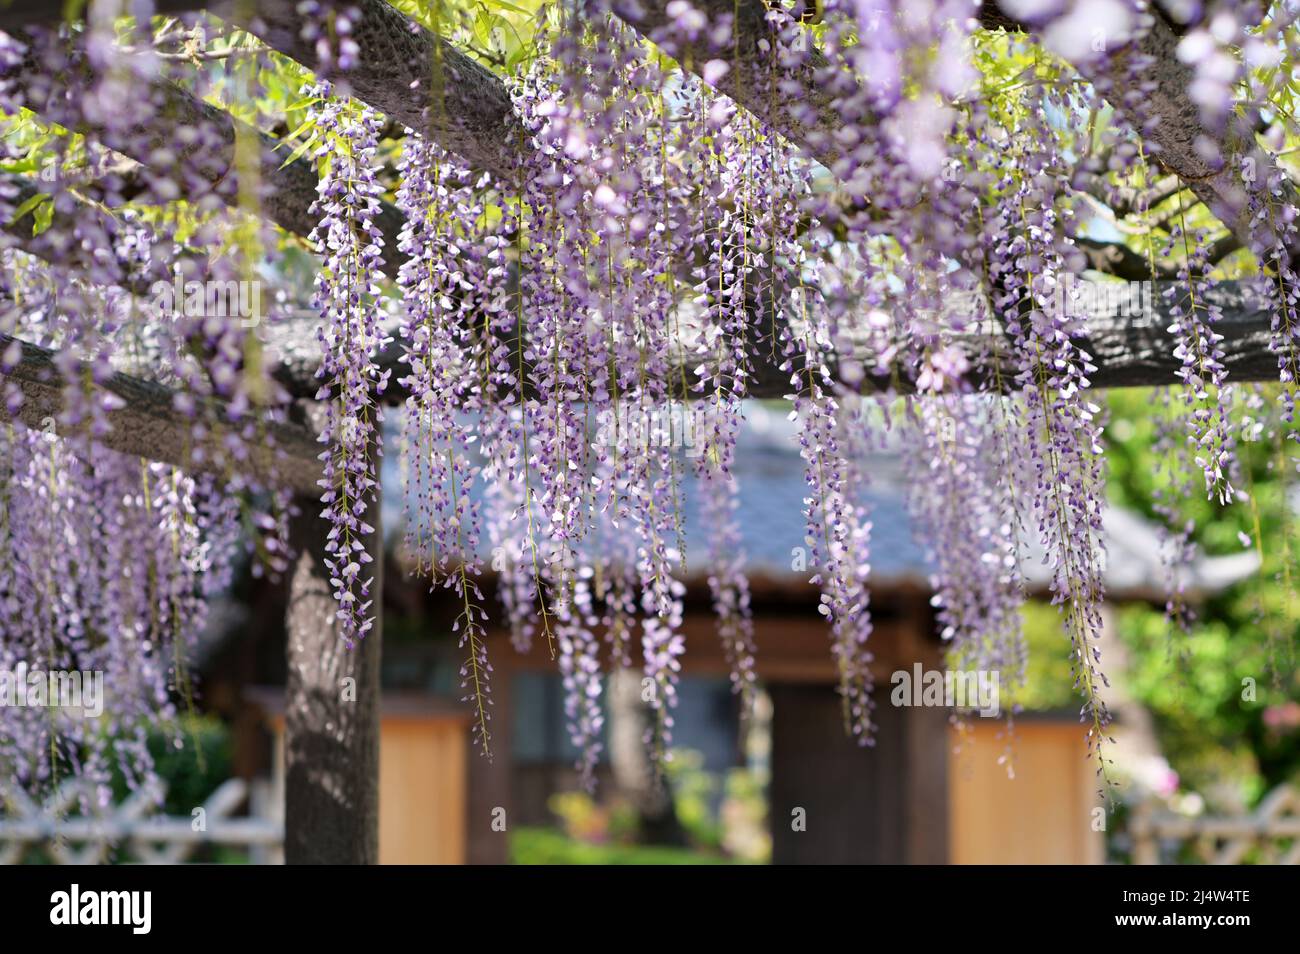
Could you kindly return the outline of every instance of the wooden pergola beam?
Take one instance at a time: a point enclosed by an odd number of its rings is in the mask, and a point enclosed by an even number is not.
[[[836,90],[818,79],[830,65],[823,54],[813,45],[811,33],[805,33],[808,57],[777,83],[773,69],[772,31],[767,21],[768,10],[764,0],[692,0],[692,5],[715,23],[722,17],[733,18],[733,42],[729,49],[714,50],[703,37],[695,41],[680,42],[673,37],[668,9],[672,0],[613,0],[612,11],[678,61],[682,68],[703,78],[707,62],[720,58],[731,67],[713,86],[814,157],[834,173],[843,154],[844,126],[835,107]]]
[[[1089,378],[1096,389],[1175,385],[1180,362],[1173,354],[1178,343],[1168,330],[1174,319],[1173,304],[1188,297],[1185,282],[1141,282],[1136,291],[1149,306],[1129,315],[1127,306],[1110,307],[1093,294],[1088,314],[1077,316],[1086,329],[1079,341],[1098,367]],[[1268,350],[1273,304],[1248,281],[1226,281],[1213,285],[1196,282],[1196,297],[1203,307],[1217,306],[1223,314],[1214,328],[1223,336],[1224,361],[1230,380],[1246,382],[1277,380],[1277,357]],[[1004,389],[1010,384],[1008,371],[1017,361],[1007,341],[969,332],[953,339],[976,358],[970,376],[972,382],[994,390],[998,381]],[[792,393],[789,374],[780,370],[765,344],[751,348],[755,366],[747,391],[752,398],[780,398]],[[318,387],[312,374],[320,355],[305,345],[287,355],[279,380],[292,394],[306,398]],[[401,341],[395,341],[374,357],[377,367],[393,372],[383,400],[398,404],[407,396],[398,379],[403,372]],[[863,388],[874,392],[895,388],[906,393],[911,385],[908,375],[865,376]],[[677,359],[690,381],[700,360],[697,354],[683,354]],[[1116,291],[1136,288],[1130,283],[1081,283]],[[863,345],[851,356],[871,367],[873,354]],[[768,327],[768,320],[760,315],[755,327]],[[681,370],[670,372],[675,381]]]
[[[230,421],[225,403],[210,399],[198,401],[194,416],[182,415],[175,407],[176,391],[159,384],[117,372],[94,386],[118,399],[106,415],[112,431],[94,438],[99,444],[118,452],[180,467],[188,471],[224,476],[229,468],[247,471],[271,486],[288,486],[308,493],[316,491],[323,470],[317,457],[322,447],[305,427],[276,422],[256,423],[265,439],[248,443],[248,458],[233,461],[223,439],[237,426]],[[0,378],[17,385],[24,397],[16,418],[29,428],[77,437],[81,432],[68,429],[62,422],[67,386],[54,351],[0,333],[0,354],[18,343],[21,359]],[[201,440],[194,437],[195,423],[203,423],[206,433]]]
[[[1252,231],[1245,203],[1248,190],[1262,188],[1280,173],[1278,193],[1271,201],[1300,206],[1300,191],[1256,141],[1255,128],[1245,117],[1233,116],[1222,134],[1205,126],[1189,91],[1195,78],[1193,69],[1176,55],[1181,34],[1157,4],[1151,4],[1144,12],[1150,27],[1135,39],[1116,47],[1117,38],[1107,38],[1111,44],[1109,56],[1072,65],[1116,107],[1122,107],[1143,140],[1150,160],[1161,169],[1178,177],[1245,247],[1249,247]],[[1032,32],[1033,27],[1005,13],[994,0],[984,0],[977,18],[984,27]],[[1202,151],[1205,142],[1217,148],[1218,159],[1207,159]],[[1288,247],[1293,262],[1300,263],[1300,243]],[[1126,91],[1141,92],[1122,103],[1114,101]]]
[[[177,392],[163,385],[117,371],[99,386],[115,396],[121,406],[108,414],[113,431],[95,440],[113,450],[198,471],[223,475],[226,464],[225,436],[234,425],[224,402],[210,398],[198,399],[193,419],[176,410]],[[113,225],[99,207],[78,200],[72,212],[55,208],[49,228],[34,235],[32,214],[2,223],[7,242],[29,254],[65,268],[90,274],[106,271],[117,277],[126,276],[123,287],[137,295],[147,295],[153,282],[168,279],[161,270],[140,270],[135,264],[112,260],[107,262],[89,257],[82,246],[68,241],[77,226],[89,224],[106,233]],[[19,387],[24,399],[17,418],[29,427],[72,435],[59,421],[64,407],[64,379],[56,352],[0,332],[0,354],[18,340],[21,355],[17,364],[0,378]],[[266,423],[266,438],[244,463],[258,479],[308,492],[314,490],[321,475],[320,447],[313,434],[299,424]],[[17,207],[39,193],[34,184],[20,175],[2,174],[0,182],[13,189],[12,205]],[[195,420],[203,420],[209,436],[198,445],[193,438]],[[10,301],[5,308],[19,307]]]
[[[107,148],[152,169],[159,175],[195,173],[214,191],[225,190],[224,200],[232,201],[240,185],[236,141],[241,137],[257,144],[259,167],[256,175],[259,208],[263,216],[290,233],[306,238],[319,223],[309,209],[316,198],[319,179],[314,163],[301,158],[285,164],[277,147],[283,144],[167,80],[157,80],[150,85],[151,107],[132,114],[133,124],[79,129]],[[13,89],[29,110],[58,121],[60,84],[43,81],[31,34],[15,29],[10,34],[29,46],[24,64],[9,77]],[[394,278],[405,258],[397,242],[404,218],[391,203],[383,202],[376,223],[385,238],[384,272]],[[187,143],[176,139],[176,129],[186,127],[203,133]],[[160,154],[178,154],[160,165],[156,157]]]
[[[1167,294],[1172,287],[1176,298],[1184,296],[1177,283],[1158,282],[1148,285],[1151,310],[1135,315],[1111,314],[1100,308],[1083,320],[1088,329],[1083,343],[1099,368],[1090,378],[1096,388],[1135,387],[1175,383],[1179,362],[1173,356],[1175,342],[1167,330],[1173,319]],[[1265,381],[1277,379],[1276,357],[1269,352],[1271,303],[1248,282],[1223,282],[1214,287],[1198,287],[1199,299],[1218,306],[1223,314],[1216,328],[1224,337],[1225,363],[1232,381]],[[143,397],[148,428],[130,425],[123,435],[115,435],[104,442],[115,449],[179,465],[193,421],[174,410],[174,393],[161,386],[119,374],[116,394],[128,402]],[[61,394],[50,351],[26,344],[23,361],[11,379],[29,396],[27,413],[38,427],[46,416],[57,416]],[[312,490],[320,474],[317,456],[321,448],[304,429],[283,424],[279,443],[289,461],[280,465],[283,478],[299,489]],[[313,341],[293,341],[293,347],[282,347],[275,378],[294,397],[310,401],[320,386],[314,374],[320,360]],[[757,398],[778,398],[790,393],[789,376],[776,367],[759,348],[749,394]],[[395,341],[374,357],[377,367],[395,372],[382,398],[389,403],[399,403],[407,397],[400,384],[402,343]],[[1012,358],[1001,342],[980,342],[968,335],[964,340],[973,353],[996,353],[1004,382]],[[37,255],[44,251],[40,236],[32,237],[26,220],[9,226],[20,246]],[[876,390],[909,383],[906,377],[867,378],[865,387]],[[972,370],[974,380],[989,384],[991,373],[986,365]],[[215,406],[207,416],[222,421],[225,413]],[[864,351],[854,357],[869,363],[872,356]],[[681,358],[693,367],[697,359]]]
[[[340,10],[356,7],[362,16],[352,25],[350,37],[358,45],[358,59],[365,67],[344,72],[320,69],[315,44],[302,38],[302,21],[295,0],[263,0],[254,6],[226,0],[206,5],[210,12],[260,38],[265,44],[325,78],[346,83],[354,96],[454,153],[476,170],[489,172],[505,182],[515,182],[525,140],[509,94],[499,77],[383,0],[324,0],[324,5]]]
[[[1152,309],[1136,317],[1096,310],[1084,320],[1086,331],[1076,343],[1091,355],[1098,370],[1088,376],[1094,388],[1101,389],[1173,385],[1182,362],[1173,355],[1178,342],[1168,330],[1174,319],[1169,293],[1187,309],[1187,283],[1153,282],[1141,284],[1151,289]],[[1235,383],[1278,381],[1278,357],[1269,351],[1273,306],[1271,296],[1249,281],[1224,281],[1212,287],[1196,282],[1196,298],[1201,307],[1218,306],[1222,315],[1214,327],[1225,338],[1221,343],[1229,379]],[[987,364],[977,370],[977,376],[987,381],[988,369]],[[1122,284],[1106,283],[1122,289]]]

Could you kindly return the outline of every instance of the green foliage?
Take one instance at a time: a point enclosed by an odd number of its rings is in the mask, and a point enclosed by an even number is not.
[[[1194,539],[1207,555],[1242,554],[1244,539],[1264,557],[1262,571],[1223,592],[1193,602],[1194,619],[1186,633],[1167,619],[1164,606],[1131,602],[1116,607],[1116,623],[1129,657],[1124,679],[1129,692],[1153,714],[1161,746],[1185,789],[1199,792],[1211,801],[1252,803],[1278,783],[1300,779],[1300,679],[1296,673],[1295,639],[1300,620],[1294,584],[1294,519],[1287,503],[1288,480],[1275,443],[1266,433],[1242,444],[1243,487],[1252,497],[1224,507],[1200,494],[1200,474],[1194,473],[1193,494],[1177,496],[1180,519],[1195,521]],[[1155,450],[1158,421],[1170,418],[1170,406],[1151,391],[1123,391],[1108,394],[1109,494],[1113,502],[1160,524],[1166,521],[1157,508],[1158,493],[1171,490],[1175,463]],[[1077,701],[1055,607],[1031,600],[1024,609],[1023,622],[1028,652],[1027,678],[1014,699],[1027,710],[1076,709]],[[1246,689],[1253,685],[1256,699],[1242,698]],[[1157,592],[1163,581],[1152,581]]]
[[[750,770],[736,767],[721,776],[705,770],[703,755],[695,750],[675,748],[668,769],[666,782],[672,793],[675,812],[691,846],[686,849],[643,848],[635,845],[639,827],[636,811],[622,799],[607,794],[599,800],[583,792],[571,791],[553,795],[548,804],[562,824],[563,834],[548,831],[547,836],[526,837],[515,857],[523,863],[719,863],[727,859],[762,863],[770,857],[770,838],[766,829],[766,803],[761,780]],[[688,861],[650,860],[641,856],[641,852],[670,852],[662,857],[670,860],[676,852],[692,856]],[[543,851],[547,860],[525,861],[532,851]],[[595,861],[607,853],[614,858],[628,857],[629,861]]]
[[[231,743],[228,728],[220,719],[209,715],[184,715],[173,725],[151,727],[148,738],[148,747],[157,767],[157,774],[168,786],[161,812],[186,817],[206,800],[219,784],[232,776]],[[120,777],[115,782],[115,801],[120,802],[129,795],[129,789]]]
[[[722,828],[712,809],[712,803],[719,787],[719,777],[705,771],[703,754],[694,750],[675,749],[672,761],[668,763],[668,782],[672,789],[674,803],[679,821],[688,833],[693,843],[715,850],[720,848],[722,840]]]
[[[1022,622],[1027,651],[1026,677],[1022,686],[1018,688],[1012,701],[1029,711],[1077,710],[1079,705],[1078,691],[1074,688],[1071,664],[1058,608],[1042,601],[1032,600],[1026,603],[1022,612]]]
[[[547,804],[561,821],[566,835],[574,840],[590,844],[611,843],[629,843],[634,840],[638,825],[635,811],[628,805],[618,800],[613,800],[603,803],[580,791],[558,793],[552,796]]]
[[[417,0],[394,0],[393,6],[432,31],[453,39],[461,49],[467,51],[485,65],[504,74],[513,75],[523,70],[538,53],[537,38],[539,24],[543,22],[551,5],[540,0],[464,0],[424,2]]]
[[[1180,519],[1195,519],[1194,539],[1209,554],[1240,554],[1246,542],[1262,555],[1261,572],[1193,606],[1196,617],[1185,634],[1165,618],[1164,608],[1137,604],[1123,607],[1118,614],[1119,632],[1130,654],[1129,685],[1136,698],[1153,712],[1164,752],[1186,787],[1211,797],[1252,801],[1277,784],[1300,777],[1300,728],[1290,719],[1300,697],[1294,650],[1298,619],[1294,586],[1294,521],[1288,496],[1289,468],[1280,466],[1279,446],[1264,431],[1263,440],[1246,441],[1240,446],[1244,487],[1251,499],[1224,507],[1197,494],[1178,496]],[[1109,432],[1110,491],[1113,501],[1159,520],[1155,495],[1170,484],[1170,465],[1152,450],[1157,419],[1168,411],[1148,393],[1116,392],[1109,399],[1112,421]]]
[[[511,861],[516,864],[533,865],[714,865],[738,863],[722,855],[700,853],[691,849],[633,845],[617,843],[595,844],[574,839],[563,833],[545,828],[526,827],[517,830],[510,835]]]

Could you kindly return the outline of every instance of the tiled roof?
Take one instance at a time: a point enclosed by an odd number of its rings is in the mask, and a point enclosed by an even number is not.
[[[746,421],[737,443],[734,472],[739,484],[738,519],[749,570],[772,577],[798,576],[792,568],[792,549],[804,546],[804,499],[806,490],[794,423],[782,412],[755,401],[746,406]],[[872,483],[866,498],[872,507],[871,565],[876,581],[927,580],[930,569],[923,548],[917,544],[905,500],[903,471],[898,454],[886,451],[874,454],[867,469]],[[1109,508],[1103,517],[1107,550],[1107,590],[1113,594],[1157,594],[1163,590],[1163,570],[1159,529],[1135,513]],[[1254,571],[1258,561],[1252,550],[1236,556],[1202,557],[1184,572],[1189,590],[1217,591]],[[704,550],[696,487],[689,465],[683,468],[682,497],[688,568],[703,568]],[[385,458],[385,528],[391,533],[400,527],[399,496],[394,455]],[[1037,544],[1028,547],[1024,570],[1031,585],[1045,586],[1049,576]]]
[[[738,439],[734,469],[739,491],[737,516],[749,568],[774,576],[792,573],[792,549],[805,546],[804,498],[808,492],[794,424],[782,414],[760,404],[751,404],[746,410],[746,422]],[[872,487],[865,497],[872,507],[871,566],[876,578],[924,578],[930,572],[922,549],[913,538],[911,521],[904,502],[897,458],[880,454],[870,466]],[[693,477],[685,481],[685,515],[688,566],[699,562],[704,546],[697,505],[698,497]]]

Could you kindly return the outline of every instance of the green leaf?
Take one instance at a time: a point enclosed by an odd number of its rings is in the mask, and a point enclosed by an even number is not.
[[[285,107],[285,112],[289,113],[305,109],[310,106],[319,101],[320,97],[314,96],[306,96],[292,103]],[[296,131],[291,136],[295,135],[308,125],[310,120],[300,125]]]
[[[39,235],[49,228],[52,222],[54,207],[53,201],[39,204],[34,212],[33,219],[33,227],[32,232],[33,236]]]
[[[311,136],[299,143],[287,159],[278,167],[282,169],[303,156],[316,142],[318,138],[318,134],[314,133]]]
[[[41,192],[34,195],[18,206],[11,220],[11,225],[17,224],[27,213],[32,211],[50,199],[50,194]]]
[[[26,158],[0,163],[0,170],[12,173],[24,173],[36,171],[41,167],[34,155],[28,155]]]

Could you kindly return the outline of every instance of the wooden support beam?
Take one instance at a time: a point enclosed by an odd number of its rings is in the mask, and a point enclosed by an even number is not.
[[[295,501],[300,513],[291,520],[290,542],[296,557],[292,567],[286,620],[288,676],[285,715],[285,857],[288,864],[374,864],[378,862],[379,823],[380,664],[383,616],[377,611],[373,627],[358,647],[350,648],[342,641],[336,621],[336,605],[324,560],[329,523],[321,518],[317,497],[303,495]],[[378,487],[367,518],[377,529],[365,543],[371,556],[377,607],[382,589],[383,559],[380,517],[382,506]]]
[[[257,144],[257,185],[259,213],[291,234],[306,238],[319,224],[310,207],[316,198],[319,179],[315,164],[304,158],[284,164],[278,141],[166,80],[157,80],[149,86],[148,104],[130,112],[132,123],[78,129],[104,146],[164,175],[196,175],[225,202],[233,203],[239,192],[238,138]],[[25,107],[56,122],[65,121],[61,99],[63,87],[74,81],[89,82],[89,65],[77,57],[71,42],[60,41],[65,56],[77,64],[77,75],[56,77],[54,82],[43,76],[38,51],[49,38],[14,29],[10,34],[28,46],[25,61],[6,78]],[[404,217],[391,203],[382,202],[376,223],[385,239],[384,272],[394,278],[405,258],[398,241]],[[181,127],[198,133],[186,141],[175,135]]]
[[[810,33],[805,33],[809,56],[789,74],[776,79],[773,32],[767,20],[768,10],[765,0],[691,0],[714,24],[724,17],[734,20],[732,44],[726,50],[714,51],[703,36],[695,42],[677,42],[673,37],[668,9],[672,0],[613,0],[613,12],[677,60],[684,69],[703,77],[705,64],[717,58],[729,64],[730,70],[713,86],[798,145],[834,173],[843,154],[846,131],[833,102],[838,91],[824,81],[829,62],[813,44]]]
[[[1132,315],[1110,312],[1102,305],[1093,304],[1093,313],[1082,319],[1088,330],[1079,343],[1093,358],[1098,369],[1089,377],[1095,389],[1173,385],[1181,363],[1174,355],[1175,341],[1168,329],[1172,323],[1172,306],[1166,295],[1169,290],[1185,288],[1184,283],[1156,282],[1142,284],[1142,295],[1150,299],[1151,309]],[[1213,287],[1197,287],[1198,300],[1223,310],[1215,330],[1224,335],[1224,363],[1232,382],[1277,380],[1277,358],[1269,350],[1272,302],[1246,282],[1228,281]],[[308,399],[320,387],[313,374],[320,357],[313,341],[302,340],[280,352],[283,363],[276,378],[292,395]],[[791,393],[789,374],[780,370],[764,345],[756,348],[754,373],[748,384],[750,398],[780,398]],[[383,401],[398,404],[408,396],[399,379],[404,372],[402,342],[396,340],[374,357],[378,369],[393,371]],[[1016,360],[1007,341],[988,341],[970,333],[954,338],[974,355],[986,352],[997,357],[997,374],[1006,388],[1008,372]],[[911,389],[908,375],[866,376],[864,389],[872,393],[895,388],[905,393]],[[970,379],[980,386],[993,387],[994,362],[975,360]],[[689,380],[700,359],[688,352],[674,362],[685,367]],[[869,365],[872,354],[863,346],[853,356]],[[1122,284],[1109,283],[1112,289],[1126,288]],[[1185,291],[1175,291],[1176,297],[1185,297]],[[675,380],[680,369],[670,372]],[[766,318],[758,326],[767,327]]]
[[[1093,299],[1088,315],[1080,318],[1088,330],[1078,343],[1092,356],[1098,369],[1089,377],[1094,388],[1137,387],[1177,384],[1175,374],[1182,364],[1174,355],[1176,343],[1168,329],[1172,323],[1172,304],[1166,294],[1172,290],[1176,299],[1186,298],[1185,283],[1143,282],[1138,293],[1151,306],[1132,316],[1110,307],[1104,300]],[[1232,382],[1277,380],[1277,358],[1269,350],[1272,302],[1247,282],[1226,281],[1212,288],[1197,285],[1198,301],[1218,306],[1223,313],[1215,329],[1223,335],[1224,363]],[[1006,388],[1008,371],[1016,361],[1009,342],[968,334],[953,339],[966,347],[973,359],[972,382],[991,388],[996,373]],[[304,341],[286,353],[280,381],[292,394],[308,398],[319,387],[313,376],[320,357],[312,343]],[[756,398],[779,398],[791,392],[789,374],[780,370],[765,344],[754,348],[755,369],[749,384],[749,396]],[[394,404],[407,396],[398,379],[403,372],[402,343],[396,340],[375,357],[378,368],[394,372],[382,399]],[[864,389],[878,391],[896,387],[905,392],[911,387],[908,374],[866,377]],[[698,354],[681,354],[676,362],[685,366],[690,381],[699,362]],[[871,365],[871,354],[864,344],[857,347],[852,357]],[[973,357],[986,352],[996,357],[996,364]],[[1127,291],[1132,285],[1107,283],[1110,289]],[[768,328],[768,319],[760,315],[756,327]]]
[[[1166,294],[1172,291],[1175,300],[1187,300],[1186,283],[1145,282],[1137,286],[1144,301],[1149,296],[1152,307],[1134,315],[1126,315],[1104,302],[1093,302],[1087,315],[1080,318],[1086,330],[1076,344],[1091,355],[1098,370],[1088,376],[1094,389],[1161,386],[1178,383],[1175,374],[1182,364],[1174,355],[1176,343],[1169,329],[1173,321],[1172,304]],[[1225,281],[1212,288],[1197,284],[1196,295],[1201,306],[1216,305],[1223,313],[1214,329],[1223,336],[1224,362],[1231,382],[1277,381],[1278,373],[1277,357],[1269,351],[1273,307],[1271,299],[1248,281]],[[988,359],[977,362],[971,373],[973,381],[989,387],[995,366],[1003,377],[1015,358],[1007,341],[995,341],[996,365]],[[1123,283],[1099,283],[1092,288],[1126,289]]]
[[[316,489],[322,472],[318,456],[322,447],[303,425],[263,422],[264,440],[253,443],[247,460],[231,462],[225,437],[237,427],[223,402],[209,398],[197,399],[194,417],[176,411],[177,392],[161,384],[119,372],[97,386],[116,396],[120,406],[107,414],[114,430],[97,441],[110,450],[223,476],[228,467],[239,466],[270,485],[286,485],[309,493]],[[98,207],[65,194],[56,205],[49,228],[34,236],[31,214],[2,223],[8,241],[23,251],[104,284],[117,284],[136,295],[147,296],[154,281],[168,280],[171,264],[160,264],[156,257],[151,268],[142,269],[135,263],[89,256],[71,237],[87,227],[112,235],[118,225]],[[43,429],[53,425],[56,433],[68,433],[59,421],[64,407],[66,383],[55,352],[0,332],[0,354],[17,341],[21,351],[17,364],[0,378],[19,387],[24,399],[16,418],[29,427]],[[20,176],[0,173],[0,186],[11,189],[10,204],[17,207],[38,193],[34,184]],[[190,277],[201,278],[207,267],[201,258],[185,251],[181,252],[190,262]],[[196,421],[204,422],[205,440],[197,443],[193,437]],[[16,304],[0,301],[0,316]],[[7,317],[1,327],[17,327]],[[67,198],[75,204],[69,209],[62,207]]]
[[[1255,127],[1246,116],[1233,116],[1222,134],[1203,125],[1200,111],[1189,95],[1195,72],[1176,55],[1181,35],[1157,4],[1152,3],[1143,15],[1149,24],[1142,34],[1118,47],[1114,37],[1107,57],[1073,64],[1114,105],[1122,107],[1146,145],[1149,158],[1163,171],[1178,176],[1244,246],[1248,247],[1253,229],[1246,209],[1247,189],[1263,188],[1280,170],[1255,139]],[[1034,28],[1005,13],[994,0],[984,0],[977,18],[984,27],[1028,31]],[[1283,172],[1273,203],[1300,206],[1300,192]],[[1219,156],[1206,159],[1201,143],[1213,143]],[[1300,246],[1290,246],[1292,261],[1300,264]],[[1125,100],[1124,92],[1141,93]]]
[[[514,180],[525,140],[509,95],[499,77],[382,0],[325,0],[321,5],[339,10],[358,9],[361,17],[351,25],[351,37],[358,47],[358,58],[364,67],[345,72],[320,70],[315,43],[304,39],[296,0],[263,0],[255,5],[224,1],[207,5],[209,11],[259,37],[267,45],[325,78],[345,82],[354,96],[461,157],[474,169],[487,171],[508,182]]]
[[[1151,286],[1151,311],[1133,317],[1099,312],[1086,320],[1090,330],[1084,345],[1099,366],[1091,380],[1096,388],[1173,384],[1180,363],[1173,356],[1167,284],[1159,281]],[[206,453],[195,453],[189,442],[194,421],[174,410],[174,394],[165,387],[118,374],[106,385],[122,398],[125,406],[111,415],[122,424],[103,443],[121,451],[197,469],[216,468],[215,458]],[[1225,363],[1232,381],[1264,381],[1276,379],[1276,359],[1268,350],[1272,305],[1243,282],[1225,282],[1213,289],[1200,289],[1201,299],[1218,305],[1224,313],[1217,330],[1224,335]],[[260,477],[269,478],[274,464],[276,479],[307,492],[313,491],[320,476],[319,446],[306,430],[292,425],[270,426],[269,436],[284,453],[283,460],[262,446],[248,463]],[[62,406],[62,385],[51,352],[26,343],[22,360],[9,378],[25,392],[24,421],[39,428],[47,417],[57,418]],[[276,379],[295,397],[312,399],[320,386],[315,374],[321,356],[310,335],[283,342],[277,349],[283,362],[276,372]],[[39,236],[31,236],[30,219],[6,224],[10,234],[25,250],[58,260],[57,248],[45,248],[74,224],[68,213],[55,213],[69,219]],[[762,398],[780,397],[790,392],[788,375],[776,369],[760,348],[750,394]],[[383,398],[392,404],[406,398],[400,383],[402,344],[394,341],[375,357],[378,366],[396,371]],[[19,203],[34,192],[33,186],[12,175],[7,179],[19,188]],[[206,419],[220,422],[228,419],[216,401],[204,411]],[[881,390],[894,382],[886,379],[867,381],[869,387]],[[76,215],[103,214],[86,204]],[[1010,353],[1000,351],[1003,369],[1009,365]],[[976,367],[976,381],[989,376]],[[219,442],[219,429],[213,431],[213,443]]]
[[[174,465],[190,471],[223,475],[232,468],[247,472],[272,485],[287,486],[309,492],[316,490],[321,477],[320,446],[306,428],[290,424],[265,422],[258,425],[265,440],[250,442],[247,459],[231,460],[224,438],[236,426],[230,421],[223,403],[213,400],[199,401],[193,418],[176,411],[175,393],[168,387],[116,372],[95,386],[117,398],[117,407],[106,414],[112,431],[96,440],[105,447],[126,454]],[[65,381],[53,351],[19,340],[20,360],[0,380],[16,384],[24,398],[16,418],[30,428],[69,434],[60,420],[65,404]],[[0,353],[6,353],[17,339],[0,333]],[[206,433],[202,440],[194,439],[194,422],[203,421]]]

